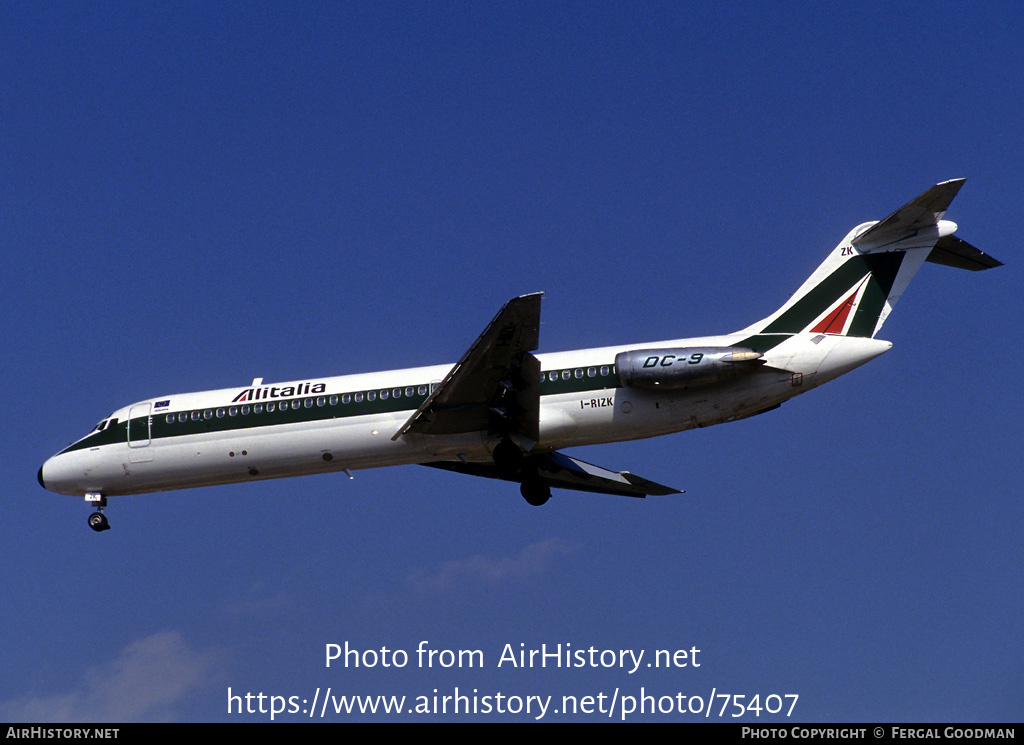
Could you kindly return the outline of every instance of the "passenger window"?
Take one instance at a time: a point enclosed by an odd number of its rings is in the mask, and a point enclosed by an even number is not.
[[[367,394],[367,400],[370,401],[374,401],[376,398],[376,392],[374,391],[368,391]]]
[[[182,412],[178,414],[178,421],[183,423],[187,421],[188,417],[188,416],[187,412]]]
[[[253,406],[253,413],[258,414],[262,413],[263,409],[263,404],[257,404]],[[273,403],[267,405],[268,411],[272,411]]]
[[[198,410],[191,412],[191,419],[194,421],[198,421],[200,418],[200,412]]]
[[[357,392],[359,393],[354,394],[354,398],[355,402],[362,402],[364,397],[363,393],[361,392]]]
[[[386,400],[389,396],[389,391],[385,389],[380,392],[380,396],[382,400]]]
[[[225,409],[221,408],[216,409],[216,414],[217,418],[223,418],[225,415]]]

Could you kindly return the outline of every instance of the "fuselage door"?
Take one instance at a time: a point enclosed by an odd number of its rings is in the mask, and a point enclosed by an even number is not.
[[[128,434],[128,444],[130,448],[140,448],[149,446],[151,442],[151,403],[132,405],[129,413]]]

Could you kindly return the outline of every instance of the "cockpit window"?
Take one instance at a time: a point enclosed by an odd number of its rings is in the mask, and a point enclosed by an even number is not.
[[[100,432],[105,430],[115,425],[118,421],[116,417],[112,417],[107,419],[102,420],[91,430],[90,434],[93,432]]]

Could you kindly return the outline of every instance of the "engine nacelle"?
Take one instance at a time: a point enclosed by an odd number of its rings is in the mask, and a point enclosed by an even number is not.
[[[688,347],[680,348],[633,350],[616,354],[615,364],[620,384],[624,386],[645,389],[673,390],[725,381],[753,371],[764,364],[763,354],[750,350],[731,347]]]

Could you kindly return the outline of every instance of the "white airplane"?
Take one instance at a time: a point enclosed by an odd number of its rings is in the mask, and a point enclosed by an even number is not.
[[[151,398],[114,411],[85,436],[47,460],[37,474],[44,489],[85,498],[97,508],[87,520],[96,532],[110,528],[103,511],[108,497],[320,473],[413,464],[521,483],[521,493],[532,506],[545,503],[555,488],[637,497],[681,493],[630,473],[606,470],[562,453],[563,448],[652,437],[756,415],[854,369],[891,348],[891,343],[874,338],[902,292],[925,260],[974,271],[1002,265],[954,235],[957,225],[941,218],[965,180],[937,184],[883,220],[854,227],[781,309],[743,330],[730,334],[533,355],[538,345],[541,292],[508,301],[457,364],[268,384],[257,378],[248,386]]]

